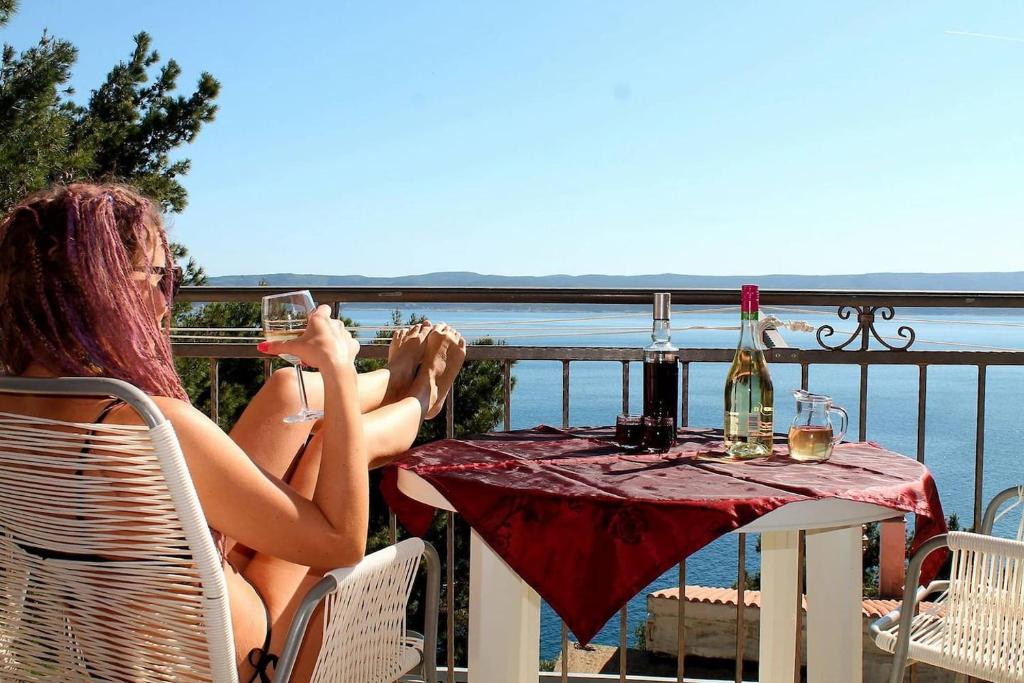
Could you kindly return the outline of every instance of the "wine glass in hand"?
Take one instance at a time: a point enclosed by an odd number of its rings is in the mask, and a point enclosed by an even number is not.
[[[305,332],[308,318],[317,308],[309,290],[292,292],[262,297],[262,318],[264,334],[267,341],[284,341],[298,338]],[[298,380],[301,408],[299,412],[284,419],[284,423],[294,423],[312,421],[323,417],[323,411],[309,408],[307,401],[300,359],[291,354],[280,354],[281,358],[295,366]]]

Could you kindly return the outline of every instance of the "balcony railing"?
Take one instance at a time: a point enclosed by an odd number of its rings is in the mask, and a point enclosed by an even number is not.
[[[769,290],[761,292],[762,306],[804,306],[833,308],[841,319],[857,324],[856,331],[843,335],[825,324],[817,329],[817,348],[771,348],[765,353],[770,363],[799,366],[801,387],[807,389],[812,369],[817,366],[854,366],[859,368],[858,439],[866,440],[869,409],[869,369],[873,366],[911,366],[917,368],[916,458],[924,463],[927,442],[926,417],[929,368],[947,366],[976,368],[976,418],[974,431],[973,524],[978,525],[983,507],[987,372],[993,366],[1024,366],[1024,351],[925,351],[914,349],[915,333],[911,327],[900,326],[895,337],[883,337],[874,326],[877,319],[898,323],[896,313],[908,309],[1024,309],[1024,293],[1000,292],[940,292]],[[733,290],[593,289],[402,287],[309,287],[315,299],[341,307],[354,303],[408,308],[410,304],[541,304],[622,306],[649,305],[654,291],[671,291],[673,306],[702,305],[736,305],[737,293]],[[622,410],[629,412],[630,364],[642,361],[642,349],[630,347],[534,346],[499,345],[468,347],[468,360],[492,360],[502,364],[504,388],[503,430],[512,428],[511,371],[513,362],[556,361],[561,363],[561,425],[569,426],[571,369],[576,362],[621,362]],[[211,415],[216,419],[218,407],[217,369],[219,360],[241,358],[262,359],[268,372],[271,363],[251,345],[202,342],[174,344],[176,355],[211,360]],[[179,299],[194,302],[257,302],[266,294],[292,290],[296,287],[185,287]],[[731,362],[734,350],[727,348],[685,348],[681,350],[681,424],[688,424],[691,371],[698,364]],[[746,538],[738,536],[735,681],[742,681],[744,663],[744,599]],[[679,602],[677,679],[637,677],[626,673],[627,636],[625,607],[621,615],[619,681],[646,680],[683,681],[685,648],[684,635],[685,599]],[[898,553],[898,562],[883,560],[881,582],[891,590],[902,585],[903,525],[883,525],[882,546]],[[540,680],[609,680],[603,676],[583,677],[567,672],[568,637],[562,625],[562,672],[541,675]],[[447,620],[448,648],[444,670],[450,683],[464,679],[454,662],[454,621]],[[453,584],[454,513],[447,514],[447,581]],[[382,345],[364,345],[361,355],[384,359],[388,350]],[[679,586],[686,585],[686,561],[678,566]],[[454,615],[454,591],[448,590],[447,615]],[[453,435],[453,411],[448,409],[447,434]],[[392,516],[390,532],[393,539],[397,530]]]

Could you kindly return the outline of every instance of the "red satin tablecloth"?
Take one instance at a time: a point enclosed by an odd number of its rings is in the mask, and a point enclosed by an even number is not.
[[[810,499],[835,498],[870,503],[917,515],[914,547],[947,529],[935,482],[924,465],[871,443],[839,444],[829,462],[809,464],[788,460],[783,436],[779,437],[773,458],[736,463],[705,462],[694,457],[698,451],[721,442],[722,430],[688,428],[680,431],[677,445],[666,454],[626,453],[612,443],[612,428],[562,430],[542,426],[529,430],[484,435],[465,440],[442,440],[418,447],[385,471],[381,490],[404,527],[416,536],[426,533],[435,510],[407,497],[397,489],[397,467],[412,470],[439,491],[492,549],[550,604],[582,643],[588,642],[617,610],[661,574],[708,543],[788,503]],[[936,552],[922,579],[929,580],[943,560]]]

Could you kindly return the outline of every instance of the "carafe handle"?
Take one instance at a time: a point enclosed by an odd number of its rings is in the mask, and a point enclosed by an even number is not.
[[[829,413],[838,413],[841,417],[841,427],[837,435],[834,436],[832,440],[833,447],[843,439],[847,431],[849,419],[846,411],[842,407],[836,406],[829,407]]]

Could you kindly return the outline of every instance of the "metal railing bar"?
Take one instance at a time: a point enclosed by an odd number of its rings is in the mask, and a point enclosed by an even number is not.
[[[511,360],[505,360],[502,365],[503,395],[503,423],[504,431],[511,431]]]
[[[308,287],[315,300],[350,303],[370,303],[393,306],[399,303],[466,304],[478,303],[509,304],[571,304],[648,305],[655,292],[670,292],[674,305],[716,305],[733,306],[738,303],[737,288],[574,288],[550,287],[431,287],[363,286],[323,287]],[[860,306],[867,305],[924,308],[1024,308],[1024,299],[1019,292],[908,291],[860,290],[761,289],[761,306],[785,305],[820,306],[831,308],[843,305]],[[260,286],[183,286],[176,300],[184,302],[217,302],[221,301],[256,302],[266,295],[294,291],[294,286]]]
[[[803,644],[803,595],[805,590],[804,581],[805,576],[803,571],[806,548],[805,530],[798,531],[797,556],[797,570],[796,617],[794,683],[802,683],[801,671]]]
[[[455,631],[455,561],[455,512],[449,512],[447,519],[446,537],[447,551],[447,567],[448,589],[446,596],[447,600],[448,618],[446,624],[448,636],[447,658],[448,656],[449,683],[453,680],[455,647],[454,641]],[[450,439],[454,437],[454,396],[455,390],[454,385],[446,397],[445,402],[446,424],[446,436]]]
[[[685,593],[686,579],[686,561],[685,558],[680,562],[678,571],[679,599],[677,614],[677,683],[685,683],[685,656],[686,652],[685,637],[685,615],[687,602]]]
[[[867,432],[867,420],[868,376],[868,365],[862,364],[860,368],[859,410],[859,441],[865,441]]]
[[[809,389],[809,364],[805,362],[800,363],[801,371],[801,389],[805,390],[805,391]]]
[[[570,409],[569,405],[570,399],[570,360],[562,360],[562,428],[568,428],[570,421]]]
[[[219,423],[219,361],[215,358],[210,358],[210,414],[211,420],[215,423]]]
[[[561,621],[561,645],[560,643],[562,657],[560,670],[562,683],[567,683],[568,679],[568,663],[569,651],[568,630],[564,621]]]
[[[455,679],[455,601],[454,578],[455,556],[455,512],[447,512],[446,517],[446,579],[447,583],[446,600],[447,617],[446,622],[447,637],[446,648],[447,682],[454,683]]]
[[[570,360],[562,360],[562,427],[567,428],[569,424],[570,382]],[[562,682],[565,683],[568,679],[568,663],[569,657],[568,630],[565,622],[561,620],[561,649],[562,653],[561,666],[561,674]]]
[[[629,391],[630,378],[629,374],[630,368],[629,360],[621,361],[622,365],[622,414],[629,414],[629,406],[630,402]]]
[[[905,351],[897,352],[880,350],[858,351],[830,351],[823,349],[776,348],[765,351],[766,360],[771,363],[838,365],[890,365],[911,366],[916,365],[971,366],[1024,366],[1024,352],[1014,351]],[[538,360],[553,361],[643,361],[643,349],[631,347],[583,347],[471,345],[467,349],[467,360],[520,361]],[[256,350],[255,344],[177,343],[172,345],[175,355],[184,358],[214,358],[223,359],[266,358]],[[730,363],[735,353],[734,349],[688,348],[679,352],[687,358],[683,363]],[[388,347],[383,345],[364,345],[360,351],[359,358],[386,359]]]
[[[916,455],[919,462],[923,463],[925,459],[926,442],[927,398],[927,384],[928,366],[924,364],[919,366],[918,398],[917,433],[917,451]]]
[[[625,683],[627,679],[628,659],[628,610],[625,605],[620,611],[620,621],[619,666],[619,679],[620,683]]]
[[[735,683],[742,683],[745,651],[745,606],[746,562],[746,534],[739,533],[738,539],[737,601],[736,606],[736,621],[735,632],[736,636],[735,657]]]
[[[688,425],[689,409],[689,389],[690,367],[689,361],[683,361],[681,369],[681,386],[680,391],[681,403],[680,426],[684,427]]]
[[[455,388],[452,387],[445,399],[445,405],[446,425],[445,432],[448,439],[454,438],[454,398]]]
[[[985,426],[986,392],[987,367],[979,364],[978,369],[976,439],[975,467],[974,480],[974,508],[973,525],[974,529],[979,529],[981,521],[984,472]]]

